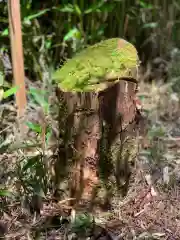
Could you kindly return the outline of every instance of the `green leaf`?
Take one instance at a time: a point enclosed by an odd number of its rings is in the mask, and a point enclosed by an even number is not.
[[[6,29],[1,32],[1,36],[8,36],[9,35],[9,31],[7,27]]]
[[[158,24],[157,22],[150,22],[152,23],[147,23],[143,25],[143,28],[154,28],[152,29],[157,28]]]
[[[77,233],[79,232],[86,231],[86,229],[88,229],[92,224],[93,219],[92,218],[90,215],[86,214],[78,214],[74,220],[71,224],[72,231],[73,231]]]
[[[12,193],[9,191],[4,189],[0,189],[0,196],[3,197],[12,197]]]
[[[52,41],[51,40],[47,40],[45,43],[46,49],[50,49],[52,45]]]
[[[153,5],[148,3],[143,2],[145,1],[140,0],[139,3],[142,8],[148,9],[152,9],[153,7]]]
[[[84,13],[87,14],[89,14],[95,12],[111,12],[115,6],[115,4],[108,3],[108,4],[103,0],[101,1],[97,1],[97,3],[93,4],[87,9],[86,9]]]
[[[104,2],[105,1],[100,1],[95,3],[93,3],[86,11],[85,9],[85,14],[88,14],[93,12],[97,12],[98,9],[100,11],[101,6],[103,6]]]
[[[28,127],[32,130],[37,133],[41,133],[42,132],[42,128],[39,124],[31,123],[33,122],[28,122],[26,123]]]
[[[74,39],[74,38],[77,39],[81,37],[80,31],[76,28],[71,29],[65,36],[64,35],[63,41],[68,41]]]
[[[39,17],[45,14],[46,13],[51,10],[49,7],[48,9],[44,9],[40,11],[39,12],[28,16],[24,18],[23,22],[27,22]]]
[[[46,92],[45,91],[34,88],[30,88],[30,91],[29,92],[36,102],[37,103],[42,107],[45,112],[47,112],[49,108],[49,105],[48,100],[46,96]]]
[[[3,97],[5,99],[15,94],[16,94],[18,87],[13,87],[9,89],[4,92]]]
[[[28,170],[29,169],[33,168],[37,163],[39,159],[39,156],[32,156],[34,157],[29,157],[31,158],[27,159],[27,162],[22,169],[23,172]]]
[[[68,5],[64,5],[63,7],[53,7],[54,10],[58,10],[58,11],[70,13],[74,13],[75,10],[72,4],[66,4]]]
[[[112,12],[116,5],[114,4],[108,5],[110,4],[106,4],[102,6],[100,10],[102,11],[100,12],[110,12],[108,13]]]
[[[31,26],[31,21],[29,19],[25,19],[23,22],[23,24],[27,26]]]
[[[77,15],[81,16],[82,14],[81,10],[77,4],[74,5],[75,11],[77,14]]]

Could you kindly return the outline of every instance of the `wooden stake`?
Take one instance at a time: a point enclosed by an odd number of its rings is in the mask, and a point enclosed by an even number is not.
[[[12,60],[13,70],[14,83],[17,88],[16,96],[17,112],[18,118],[24,116],[25,111],[27,103],[25,86],[24,65],[23,53],[22,40],[21,23],[20,4],[19,0],[8,0],[8,7],[9,25],[10,29],[11,47]]]

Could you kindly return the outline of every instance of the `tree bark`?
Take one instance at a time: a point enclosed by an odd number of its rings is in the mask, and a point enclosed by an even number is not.
[[[136,90],[136,83],[122,80],[114,85],[99,93],[61,93],[63,100],[63,113],[60,118],[60,129],[64,128],[61,146],[59,153],[59,159],[56,165],[56,188],[62,188],[62,183],[67,182],[64,192],[69,192],[69,197],[76,199],[70,204],[78,204],[86,201],[91,204],[99,199],[105,202],[110,201],[110,197],[115,194],[120,192],[124,195],[127,193],[129,181],[132,170],[133,163],[137,153],[136,139],[138,128],[136,115],[137,115],[136,107],[134,102]],[[58,177],[63,175],[63,178]]]

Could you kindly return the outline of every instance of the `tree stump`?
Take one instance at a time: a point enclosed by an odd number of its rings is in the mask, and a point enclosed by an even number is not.
[[[70,197],[76,199],[70,204],[77,204],[83,201],[91,204],[103,197],[103,189],[105,189],[105,198],[109,199],[116,192],[120,192],[124,195],[126,194],[132,167],[137,153],[136,141],[137,127],[137,111],[135,101],[135,96],[138,84],[137,79],[137,72],[139,61],[136,50],[133,45],[122,39],[115,39],[106,40],[87,48],[65,63],[63,67],[55,73],[54,77],[59,83],[61,102],[61,108],[59,121],[61,136],[61,141],[59,151],[59,156],[55,166],[56,180],[56,187],[69,193]]]

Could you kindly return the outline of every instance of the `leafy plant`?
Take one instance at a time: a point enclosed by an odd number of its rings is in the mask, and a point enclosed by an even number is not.
[[[11,87],[6,90],[5,91],[4,84],[4,76],[2,72],[0,72],[0,102],[4,99],[6,99],[14,95],[15,94],[16,94],[18,88],[16,87]]]
[[[77,214],[74,220],[71,224],[71,230],[73,233],[80,234],[86,234],[92,226],[93,222],[93,221],[92,217],[88,214]]]

